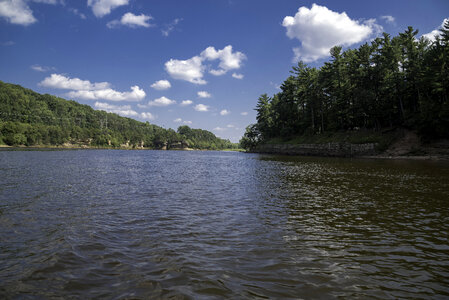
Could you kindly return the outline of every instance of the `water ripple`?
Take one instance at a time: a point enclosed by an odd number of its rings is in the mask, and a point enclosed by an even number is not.
[[[136,151],[94,151],[0,152],[0,298],[137,299],[230,299],[367,298],[380,299],[449,297],[449,165],[441,163],[279,157],[220,152]]]

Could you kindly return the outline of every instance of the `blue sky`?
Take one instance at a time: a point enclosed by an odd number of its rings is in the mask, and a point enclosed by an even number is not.
[[[255,104],[262,93],[274,94],[297,60],[306,61],[309,65],[320,67],[328,58],[328,49],[337,43],[349,49],[371,40],[384,31],[394,35],[405,30],[409,25],[420,30],[419,36],[430,33],[440,27],[444,19],[449,17],[449,0],[344,1],[236,0],[167,0],[161,1],[137,0],[0,0],[0,80],[21,85],[42,93],[48,93],[122,115],[174,129],[182,125],[209,130],[222,137],[237,143],[248,124],[255,122]]]

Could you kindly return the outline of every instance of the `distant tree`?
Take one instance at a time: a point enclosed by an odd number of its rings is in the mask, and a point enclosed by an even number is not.
[[[259,143],[261,138],[260,133],[258,129],[257,124],[252,124],[248,126],[247,125],[246,130],[244,135],[240,141],[240,147],[247,150],[251,150],[255,148]]]
[[[191,140],[193,145],[199,146],[201,141],[201,147],[208,148],[221,149],[238,146],[226,140],[220,139],[211,132],[199,129],[191,129],[187,126],[183,127],[177,132],[172,129],[165,129],[147,122],[143,123],[132,119],[119,116],[115,114],[95,110],[87,105],[82,105],[74,101],[68,101],[48,94],[42,95],[17,85],[0,82],[0,143],[33,145],[60,145],[68,141],[75,143],[90,143],[95,146],[112,146],[117,147],[129,141],[134,148],[142,143],[147,147],[161,148],[166,143],[179,142],[185,140]]]
[[[426,139],[449,137],[449,21],[446,21],[435,41],[431,43],[423,38],[417,39],[418,31],[410,27],[404,32],[392,38],[389,34],[385,33],[371,42],[363,44],[357,49],[343,50],[341,46],[335,46],[330,51],[331,59],[318,69],[309,67],[301,61],[293,67],[290,76],[282,83],[280,92],[270,97],[263,93],[256,103],[257,123],[248,127],[240,143],[247,148],[276,137],[289,137],[306,134],[318,134],[328,131],[350,130],[361,127],[378,131],[388,127],[402,126],[418,130]]]

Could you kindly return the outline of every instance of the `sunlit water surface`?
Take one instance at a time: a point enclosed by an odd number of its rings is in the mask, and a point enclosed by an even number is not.
[[[85,150],[81,151],[0,151],[0,298],[67,298],[71,299],[174,298],[210,299],[217,298],[245,299],[258,298],[370,298],[387,299],[410,298],[449,298],[449,164],[442,162],[369,160],[289,157],[220,152],[142,151]]]

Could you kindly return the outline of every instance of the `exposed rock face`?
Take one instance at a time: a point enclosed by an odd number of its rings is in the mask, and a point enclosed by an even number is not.
[[[341,143],[326,143],[324,144],[268,144],[260,145],[255,148],[251,152],[259,153],[280,154],[294,155],[317,156],[351,157],[353,156],[368,155],[376,155],[376,143],[357,144]]]
[[[189,148],[189,144],[185,141],[181,141],[183,142],[178,142],[172,143],[168,145],[168,149],[175,150],[182,150],[187,149]]]
[[[169,145],[169,149],[182,149],[182,143],[180,142],[174,142],[176,143],[172,143]]]
[[[143,140],[142,140],[134,147],[137,149],[144,149],[144,147],[145,145]]]
[[[399,139],[388,148],[385,152],[386,155],[391,156],[397,156],[406,155],[413,151],[414,149],[418,149],[422,148],[422,144],[420,139],[418,135],[414,132],[410,131],[405,131],[403,137]]]
[[[128,140],[127,139],[126,143],[120,145],[121,148],[129,148],[130,146],[130,141]]]

